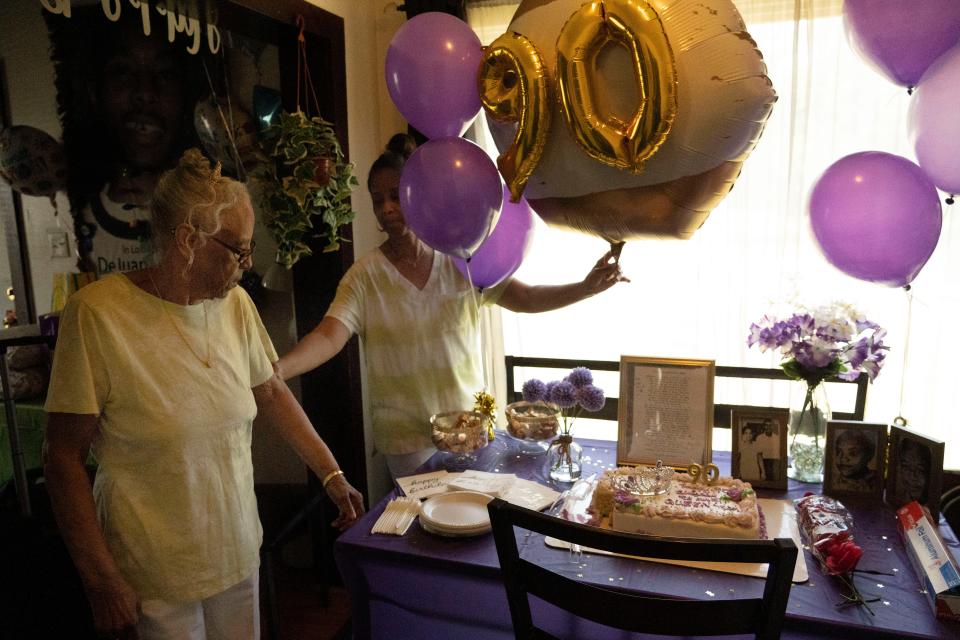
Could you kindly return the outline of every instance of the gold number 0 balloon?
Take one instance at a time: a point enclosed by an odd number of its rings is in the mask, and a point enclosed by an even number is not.
[[[677,76],[674,56],[659,16],[645,0],[605,0],[585,3],[569,18],[558,36],[556,73],[563,116],[575,139],[588,155],[605,164],[639,173],[643,170],[644,162],[657,151],[667,138],[677,112]],[[640,103],[629,121],[624,121],[612,114],[605,113],[595,88],[601,76],[597,69],[598,55],[608,44],[616,44],[626,48],[630,56],[638,86]]]
[[[525,186],[541,157],[550,127],[549,85],[543,60],[533,44],[525,37],[516,33],[506,33],[498,38],[485,49],[478,75],[478,89],[483,107],[495,120],[503,122],[518,122],[516,133],[510,147],[498,157],[498,167],[509,188],[512,201],[519,202]]]

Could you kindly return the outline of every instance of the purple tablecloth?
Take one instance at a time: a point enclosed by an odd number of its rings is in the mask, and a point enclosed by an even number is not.
[[[335,556],[351,598],[355,638],[429,639],[460,638],[464,640],[513,638],[506,596],[499,578],[499,565],[491,534],[470,538],[444,538],[430,534],[414,524],[403,537],[370,534],[370,530],[393,494],[374,506],[362,520],[337,539]],[[936,620],[923,594],[897,534],[894,511],[877,500],[843,500],[855,518],[856,540],[865,549],[859,568],[890,574],[856,577],[861,592],[879,595],[882,601],[871,604],[874,616],[861,606],[837,607],[843,599],[839,580],[823,576],[808,551],[803,550],[811,580],[792,586],[783,637],[798,640],[831,637],[844,638],[867,634],[872,638],[960,638],[960,625]],[[586,553],[580,564],[572,563],[567,552],[545,546],[542,536],[519,537],[522,556],[554,571],[599,584],[693,598],[742,598],[761,594],[763,582],[757,578]],[[501,436],[479,454],[472,468],[509,473],[546,483],[542,458],[521,457],[510,440]],[[533,602],[535,618],[560,637],[610,639],[640,637],[580,621],[544,603]],[[615,442],[581,441],[584,446],[584,475],[615,465]],[[820,487],[791,481],[787,492],[759,491],[761,497],[793,499]],[[956,537],[944,521],[940,532],[956,556],[960,546]],[[439,453],[424,465],[423,472],[440,468],[450,459]],[[729,473],[729,452],[717,452],[714,460],[725,474]]]

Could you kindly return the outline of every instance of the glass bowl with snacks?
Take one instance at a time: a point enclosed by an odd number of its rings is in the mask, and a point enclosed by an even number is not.
[[[486,421],[480,412],[462,410],[444,412],[435,414],[430,417],[432,441],[438,450],[448,455],[446,467],[462,469],[476,461],[476,451],[488,445],[488,431]]]
[[[506,428],[507,434],[516,441],[521,454],[533,456],[543,454],[547,449],[551,440],[557,435],[560,424],[560,416],[559,411],[555,406],[541,402],[517,401],[506,406],[505,411],[507,422]]]

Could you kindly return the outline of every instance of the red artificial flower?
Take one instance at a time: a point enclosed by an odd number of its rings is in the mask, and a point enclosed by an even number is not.
[[[826,536],[818,541],[814,545],[821,556],[824,559],[831,555],[838,546],[850,540],[851,536],[850,531],[843,531]]]
[[[863,554],[863,550],[853,542],[848,540],[836,545],[830,547],[825,560],[826,565],[830,573],[834,575],[845,574],[853,571]]]

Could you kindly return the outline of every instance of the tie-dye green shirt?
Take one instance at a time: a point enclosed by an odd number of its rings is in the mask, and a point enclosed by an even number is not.
[[[373,432],[377,450],[387,454],[405,454],[431,447],[429,416],[438,412],[473,408],[473,394],[483,388],[478,305],[495,303],[507,283],[472,295],[470,286],[447,255],[435,251],[430,275],[423,289],[418,289],[393,266],[378,248],[364,256],[350,268],[339,285],[336,296],[327,313],[341,322],[352,332],[360,336],[364,352]]]

